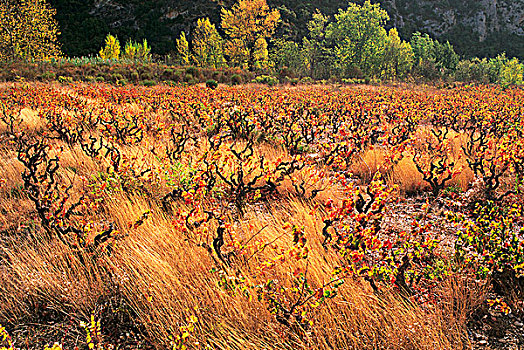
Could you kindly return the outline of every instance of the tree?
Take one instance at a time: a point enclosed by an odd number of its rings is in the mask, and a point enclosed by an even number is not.
[[[269,68],[273,64],[269,59],[269,54],[267,41],[263,37],[256,40],[254,48],[253,57],[254,62],[253,64],[254,68],[259,69]]]
[[[267,56],[267,43],[266,39],[271,37],[280,19],[280,14],[278,10],[271,10],[265,0],[241,0],[230,10],[222,9],[222,28],[230,39],[226,47],[227,54],[231,57],[232,62],[246,66],[251,69],[268,61]]]
[[[410,42],[410,46],[411,44],[413,50],[415,63],[416,65],[420,65],[424,61],[435,60],[435,50],[434,48],[435,44],[433,39],[427,34],[423,34],[419,32],[415,32],[412,36]]]
[[[434,65],[437,69],[444,70],[450,70],[454,71],[457,67],[459,61],[459,57],[454,50],[453,46],[448,42],[443,44],[433,39],[427,34],[422,34],[419,32],[415,32],[412,36],[410,43],[412,47],[414,55],[414,61],[416,66],[422,66],[428,62]]]
[[[304,58],[304,52],[296,42],[290,40],[282,39],[274,39],[273,42],[273,46],[270,57],[271,61],[275,63],[275,68],[280,69],[284,69],[289,71],[292,76],[301,75],[304,70],[305,61]]]
[[[453,46],[447,41],[443,44],[437,41],[435,43],[435,60],[437,68],[451,70],[455,70],[457,66],[459,61],[459,57],[454,50]]]
[[[198,19],[196,27],[193,34],[193,46],[194,58],[197,64],[202,67],[209,67],[218,68],[225,65],[225,60],[223,56],[223,41],[215,27],[215,25],[210,22],[209,17],[204,19]]]
[[[138,61],[151,61],[151,55],[150,53],[151,49],[148,45],[147,39],[144,39],[142,44],[136,42],[132,42],[131,40],[127,41],[124,49],[124,53],[122,54],[122,58]]]
[[[387,79],[396,78],[402,78],[410,71],[413,65],[414,57],[413,51],[410,44],[400,39],[396,28],[392,28],[389,32],[387,38],[384,52],[382,73]]]
[[[179,58],[182,65],[189,65],[189,44],[186,38],[185,32],[182,32],[179,39],[176,39],[176,47]]]
[[[333,54],[333,50],[332,43],[329,42],[326,36],[326,31],[329,24],[329,18],[318,11],[317,11],[312,15],[312,19],[308,24],[308,37],[303,38],[303,49],[306,67],[309,71],[309,75],[314,78],[329,78],[335,65]]]
[[[56,11],[48,5],[45,0],[0,0],[0,60],[10,59],[12,60],[43,59],[62,56],[57,41],[57,35],[59,34],[57,22],[53,17]]]
[[[118,60],[120,56],[120,44],[118,39],[114,36],[110,34],[108,34],[105,40],[105,47],[100,48],[99,54],[102,59],[113,59]]]
[[[387,37],[387,33],[384,28],[385,24],[389,17],[386,11],[381,8],[379,4],[373,4],[368,0],[362,6],[351,3],[346,10],[339,10],[339,13],[335,15],[335,21],[328,26],[327,31],[327,37],[336,43],[335,54],[338,59],[342,73],[345,74],[356,67],[363,71],[368,76],[377,75],[380,71],[380,64]]]
[[[516,57],[512,59],[507,61],[502,70],[500,76],[500,81],[506,84],[523,84],[524,65],[519,63],[519,61]]]

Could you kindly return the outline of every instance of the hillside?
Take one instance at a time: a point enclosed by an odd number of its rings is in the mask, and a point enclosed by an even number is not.
[[[174,49],[174,39],[182,31],[190,32],[191,26],[201,17],[210,17],[215,24],[220,22],[220,7],[230,7],[235,1],[229,0],[202,0],[188,1],[166,0],[125,0],[50,0],[51,5],[57,9],[57,17],[62,33],[60,38],[65,54],[72,56],[95,54],[102,43],[106,34],[110,32],[118,35],[121,40],[147,38],[156,54],[167,54]],[[402,35],[407,38],[415,31],[426,32],[441,40],[449,40],[455,47],[457,52],[465,56],[492,56],[504,51],[510,56],[524,57],[524,1],[500,0],[469,0],[457,2],[446,0],[381,0],[380,2],[390,15],[391,19],[389,25],[398,27]],[[297,41],[307,33],[307,23],[315,9],[327,14],[332,14],[346,5],[348,1],[338,0],[313,0],[307,1],[285,0],[268,0],[269,5],[280,9],[283,18],[278,35],[288,35]]]

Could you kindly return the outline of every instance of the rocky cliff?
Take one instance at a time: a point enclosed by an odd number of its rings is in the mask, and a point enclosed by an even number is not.
[[[215,24],[220,22],[220,8],[233,6],[234,0],[79,0],[50,0],[51,4],[57,9],[57,18],[62,31],[61,41],[65,52],[70,55],[81,55],[94,54],[101,45],[106,34],[110,32],[118,35],[121,40],[147,38],[156,53],[164,54],[174,50],[174,40],[182,30],[188,32],[199,17],[209,16]],[[402,35],[408,39],[411,33],[415,31],[426,32],[441,40],[449,40],[456,48],[458,52],[466,56],[492,56],[504,51],[511,56],[517,56],[524,59],[524,0],[380,0],[381,5],[387,10],[391,18],[389,25],[398,27]],[[278,34],[285,34],[299,40],[307,32],[306,25],[315,9],[331,15],[348,4],[346,0],[267,0],[271,7],[280,8],[283,20]]]

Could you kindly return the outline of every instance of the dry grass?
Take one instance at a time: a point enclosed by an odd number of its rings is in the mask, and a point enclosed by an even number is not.
[[[306,332],[295,332],[279,324],[268,310],[265,302],[244,295],[228,293],[217,286],[219,275],[211,271],[215,265],[207,250],[197,245],[213,237],[194,237],[180,233],[171,216],[162,210],[159,199],[124,193],[104,194],[99,220],[114,222],[121,232],[113,253],[95,258],[85,254],[83,262],[77,253],[60,241],[39,236],[17,238],[24,230],[23,226],[38,226],[31,203],[22,192],[20,175],[22,168],[10,146],[4,146],[0,158],[0,177],[7,181],[0,189],[0,230],[6,235],[0,253],[0,322],[14,329],[45,315],[51,318],[40,322],[52,322],[52,318],[86,320],[93,311],[104,309],[116,299],[124,301],[135,322],[140,324],[150,342],[159,349],[169,344],[169,337],[177,334],[189,315],[197,315],[198,323],[188,345],[192,348],[239,349],[466,349],[472,347],[465,335],[465,326],[469,314],[482,299],[485,291],[462,280],[449,280],[442,288],[443,302],[438,305],[418,305],[402,297],[392,288],[376,293],[364,282],[349,278],[341,288],[337,297],[314,311],[312,328]],[[283,183],[279,200],[252,207],[234,229],[243,240],[249,239],[252,230],[261,232],[257,238],[266,242],[278,241],[282,246],[290,245],[291,236],[282,236],[281,227],[288,221],[304,226],[310,249],[308,276],[313,284],[321,285],[341,258],[322,247],[322,222],[320,214],[314,212],[315,202],[298,199],[290,183]],[[82,176],[92,176],[107,166],[86,156],[78,147],[64,148],[61,158],[62,177],[77,180]],[[402,192],[413,193],[426,188],[410,157],[406,157],[384,174],[390,184],[399,184]],[[366,182],[382,167],[385,155],[379,148],[363,152],[351,167],[352,172]],[[146,149],[139,146],[127,146],[122,148],[127,156],[148,157],[147,162],[158,169],[160,164]],[[28,129],[38,132],[46,125],[34,112],[24,111],[23,118]],[[290,279],[294,263],[282,262],[272,273],[281,280]],[[449,183],[465,190],[472,179],[471,173],[465,171]],[[271,161],[280,156],[281,151],[263,144],[257,151]],[[322,202],[339,194],[335,185],[318,194],[317,201]],[[269,249],[254,258],[246,268],[251,269],[274,253]],[[135,230],[129,226],[146,212],[151,212],[145,223]],[[173,206],[174,213],[190,210],[181,201]],[[59,338],[64,334],[59,328],[54,334]],[[458,166],[464,166],[464,160],[457,159]],[[18,338],[16,346],[24,347]],[[161,141],[150,139],[150,144]],[[457,150],[461,141],[457,139]]]

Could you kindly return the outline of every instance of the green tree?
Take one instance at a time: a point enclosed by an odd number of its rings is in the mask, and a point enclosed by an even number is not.
[[[441,43],[436,40],[434,40],[427,34],[423,34],[419,32],[415,32],[412,36],[410,43],[412,47],[414,55],[414,62],[416,66],[421,67],[430,64],[440,71],[440,73],[445,73],[446,70],[455,71],[459,62],[459,57],[454,50],[453,46],[449,42]]]
[[[381,8],[379,4],[373,4],[368,0],[366,0],[362,6],[356,4],[350,3],[346,10],[340,10],[335,16],[335,21],[328,26],[327,31],[327,35],[335,44],[335,53],[342,72],[345,75],[356,67],[363,71],[366,75],[371,76],[377,75],[380,71],[380,65],[387,37],[387,33],[384,28],[385,24],[389,17],[386,11]]]
[[[176,47],[179,58],[182,65],[189,65],[190,61],[189,44],[186,38],[185,32],[182,32],[179,38],[180,39],[176,39]]]
[[[105,40],[105,46],[100,49],[99,54],[102,59],[113,59],[118,60],[120,56],[120,49],[121,49],[119,41],[116,37],[110,34],[108,34]]]
[[[194,59],[199,66],[204,67],[212,67],[216,68],[225,66],[225,60],[223,54],[223,41],[215,27],[215,25],[210,22],[209,17],[204,19],[198,19],[196,27],[193,34],[193,42],[192,40],[193,47]]]
[[[252,69],[268,62],[267,53],[267,39],[271,37],[280,19],[280,14],[278,10],[271,10],[265,0],[240,0],[231,10],[222,9],[222,28],[230,39],[226,46],[226,51],[233,63],[243,66],[246,66]]]
[[[435,44],[434,40],[427,34],[423,34],[419,32],[414,32],[411,38],[410,43],[413,50],[415,64],[420,65],[422,61],[435,60],[435,47],[434,49]]]
[[[130,39],[125,45],[123,55],[122,53],[122,58],[133,60],[142,61],[151,61],[151,55],[150,53],[151,49],[148,45],[147,39],[144,39],[143,43],[132,42]]]
[[[287,69],[293,75],[300,75],[304,72],[305,66],[305,61],[304,52],[299,45],[295,42],[290,40],[280,39],[276,39],[272,41],[273,47],[270,54],[270,59],[274,64],[276,69]]]
[[[501,72],[500,77],[500,82],[508,84],[523,84],[524,65],[519,63],[519,61],[516,57],[512,59],[507,61],[504,66]]]
[[[45,0],[0,0],[0,60],[10,59],[12,60],[39,59],[62,56],[57,41],[57,35],[59,34],[57,22],[53,17],[56,11],[50,7]]]
[[[435,61],[437,68],[451,70],[455,70],[457,66],[459,61],[459,57],[454,50],[453,46],[447,41],[446,43],[442,43],[435,41],[434,51]]]
[[[410,71],[413,65],[414,59],[413,49],[412,49],[410,44],[401,40],[396,29],[392,28],[388,34],[384,51],[382,73],[387,79],[402,78]]]
[[[316,79],[328,78],[334,73],[335,61],[332,44],[328,39],[326,34],[329,23],[329,18],[318,11],[316,11],[312,16],[311,20],[308,24],[308,36],[303,39],[303,45],[304,65],[310,76]]]

